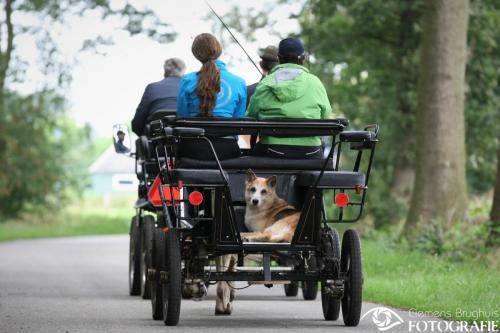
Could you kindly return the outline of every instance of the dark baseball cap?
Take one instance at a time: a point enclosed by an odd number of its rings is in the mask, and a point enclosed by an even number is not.
[[[259,49],[259,57],[263,60],[273,62],[278,62],[278,50],[277,46],[271,45],[267,46],[267,47]]]
[[[305,51],[302,43],[300,39],[298,38],[287,38],[282,40],[279,44],[279,48],[278,52],[281,57],[288,58],[296,58],[303,55]]]

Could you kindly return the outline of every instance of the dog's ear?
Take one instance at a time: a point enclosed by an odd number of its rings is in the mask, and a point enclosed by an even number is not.
[[[268,185],[272,188],[275,188],[277,183],[277,177],[274,175],[267,179],[267,181]]]
[[[254,172],[250,169],[249,168],[246,172],[246,182],[249,183],[255,180],[257,177]]]

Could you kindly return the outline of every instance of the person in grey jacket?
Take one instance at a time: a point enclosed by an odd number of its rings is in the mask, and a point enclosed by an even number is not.
[[[164,78],[160,81],[148,84],[144,92],[141,100],[136,110],[135,116],[132,121],[132,128],[133,132],[140,136],[144,134],[147,119],[156,111],[163,109],[176,111],[179,84],[186,69],[185,63],[180,58],[169,58],[164,63]]]
[[[247,86],[247,101],[246,99],[247,104],[246,106],[248,107],[251,98],[255,91],[258,84],[275,66],[279,65],[278,54],[278,47],[270,45],[265,48],[259,50],[259,55],[261,59],[259,64],[262,70],[263,75],[261,79],[257,82]]]

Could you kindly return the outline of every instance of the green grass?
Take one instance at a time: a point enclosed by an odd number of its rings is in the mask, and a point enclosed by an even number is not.
[[[363,242],[364,284],[364,300],[385,304],[400,308],[426,312],[445,319],[470,321],[477,320],[493,320],[500,321],[499,311],[500,297],[500,267],[495,263],[488,263],[487,259],[464,262],[451,262],[446,259],[390,246],[380,241],[367,240]]]
[[[29,214],[16,219],[0,223],[0,241],[54,237],[86,235],[123,234],[128,232],[131,217],[135,214],[133,207],[132,209],[133,198],[127,197],[114,198],[112,201],[105,204],[102,200],[96,197],[87,197],[79,203],[74,203],[62,212],[50,214],[40,215]]]

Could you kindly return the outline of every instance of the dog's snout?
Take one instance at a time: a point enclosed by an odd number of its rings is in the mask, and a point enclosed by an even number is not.
[[[253,199],[252,202],[253,205],[258,205],[259,201],[258,199]]]

